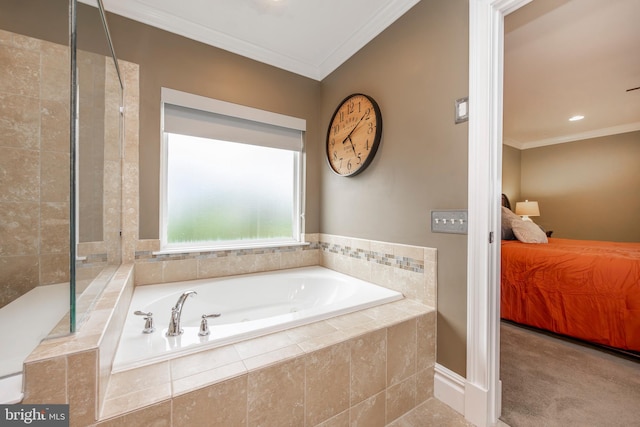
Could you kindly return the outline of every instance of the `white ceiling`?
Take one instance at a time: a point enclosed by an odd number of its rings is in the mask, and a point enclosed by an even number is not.
[[[535,0],[528,5],[505,18],[504,143],[522,149],[617,133],[640,130],[640,90],[626,91],[640,86],[640,0]],[[568,118],[578,114],[585,115],[585,120],[569,123]]]
[[[107,11],[205,43],[265,63],[320,81],[333,71],[419,1],[418,0],[182,0],[102,0]],[[79,0],[84,3],[96,5],[96,0]]]
[[[625,92],[640,85],[640,0],[535,0],[505,18],[504,142],[521,149],[640,129],[640,90]],[[323,79],[420,0],[102,0],[106,10],[285,70],[317,80]],[[579,122],[568,122],[568,117],[582,113],[586,118]],[[79,0],[95,6],[95,0]]]

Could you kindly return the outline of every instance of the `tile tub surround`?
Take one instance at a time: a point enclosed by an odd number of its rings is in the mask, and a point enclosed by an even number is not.
[[[385,425],[432,397],[435,356],[435,309],[414,301],[406,299],[377,307],[254,339],[118,373],[111,376],[98,426],[152,424],[159,421],[163,425],[262,426],[343,425],[350,422],[354,425]]]
[[[179,412],[187,401],[194,412],[183,415],[188,418],[203,416],[197,403],[203,399],[223,399],[225,411],[253,414],[257,418],[247,419],[247,425],[259,424],[259,409],[253,409],[277,405],[258,393],[269,385],[280,368],[303,381],[294,387],[307,387],[291,394],[303,400],[278,410],[286,411],[297,408],[293,415],[311,423],[318,421],[332,423],[351,419],[391,421],[432,396],[435,349],[435,311],[433,305],[425,304],[418,298],[411,298],[230,346],[203,352],[155,365],[156,374],[149,375],[148,367],[111,375],[111,364],[132,290],[134,271],[140,266],[136,263],[122,266],[99,300],[87,323],[76,335],[45,342],[30,356],[25,367],[25,403],[71,403],[72,425],[91,425],[100,419],[100,425],[136,424],[145,417],[159,417],[166,426]],[[435,249],[330,237],[331,241],[317,239],[315,248],[310,244],[311,259],[319,258],[328,267],[403,291],[407,295],[435,295]],[[369,379],[374,368],[366,368],[367,375],[358,375],[358,361],[371,364],[367,358],[357,358],[359,345],[371,347],[363,337],[374,338],[380,338],[378,354],[385,360],[384,383],[379,375],[376,383],[358,384],[361,379]],[[327,393],[332,399],[328,409],[315,398],[318,388],[335,390],[334,378],[324,374],[325,383],[320,383],[314,367],[332,366],[340,361],[343,375],[345,368],[348,359],[349,383],[339,383],[350,390]],[[278,259],[274,253],[238,252],[231,263],[237,264],[251,260],[248,269],[264,268],[264,259]],[[284,262],[288,266],[292,259],[308,260],[307,255],[294,254]],[[171,270],[174,260],[162,260],[160,265]],[[240,407],[231,405],[229,399],[238,399]],[[149,241],[141,241],[137,247],[148,245]],[[114,297],[115,288],[124,296]],[[127,280],[123,281],[123,271],[128,271]],[[359,257],[350,254],[354,247]],[[198,358],[214,358],[204,362]],[[150,380],[154,385],[147,389]]]
[[[80,330],[74,334],[43,341],[27,358],[24,364],[23,403],[45,404],[64,403],[70,404],[71,426],[85,426],[94,423],[97,418],[110,376],[112,362],[133,291],[133,264],[121,265],[103,291]]]
[[[436,307],[436,277],[437,249],[323,234],[307,234],[303,237],[307,245],[288,246],[272,248],[202,251],[179,253],[160,253],[160,240],[146,240],[138,241],[135,258],[136,267],[135,284],[141,285],[217,277],[298,267],[319,265],[401,292],[408,298],[414,299],[432,307]]]
[[[308,234],[305,238],[306,244],[291,246],[264,248],[224,250],[206,250],[177,253],[160,253],[160,240],[142,240],[137,243],[135,255],[136,272],[135,277],[135,285],[141,285],[154,284],[208,278],[212,278],[269,271],[290,268],[320,265],[320,253],[317,237]]]
[[[146,425],[199,425],[198,420],[219,420],[220,425],[312,425],[353,420],[371,426],[391,421],[432,397],[435,356],[435,312],[433,308],[408,299],[254,339],[111,375],[111,364],[133,288],[133,265],[125,265],[120,268],[101,296],[87,323],[74,335],[46,341],[31,354],[25,365],[25,403],[70,403],[72,426]],[[283,423],[289,416],[302,424]]]
[[[403,293],[405,297],[415,300],[429,306],[436,307],[437,295],[437,250],[433,248],[392,243],[324,234],[318,234],[318,241],[321,248],[321,265],[326,267]]]

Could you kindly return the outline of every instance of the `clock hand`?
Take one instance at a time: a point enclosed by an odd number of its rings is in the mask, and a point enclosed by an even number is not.
[[[351,145],[352,149],[354,152],[355,154],[355,149],[352,141],[349,135],[342,141],[343,146],[347,141],[348,139]]]
[[[354,145],[352,140],[350,136],[349,135],[348,139],[352,148],[352,149],[354,153],[355,154],[356,154]]]
[[[360,119],[349,133],[345,139],[343,141],[343,145],[348,138],[349,140],[351,136],[356,129],[364,118],[366,117],[367,113],[365,113]]]

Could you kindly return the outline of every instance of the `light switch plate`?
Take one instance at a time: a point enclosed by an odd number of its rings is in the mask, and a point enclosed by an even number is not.
[[[469,116],[468,103],[468,97],[463,98],[455,100],[455,123],[458,124],[467,121]]]
[[[435,210],[431,211],[431,232],[442,233],[466,234],[468,233],[468,210],[464,209],[457,209],[455,210]]]

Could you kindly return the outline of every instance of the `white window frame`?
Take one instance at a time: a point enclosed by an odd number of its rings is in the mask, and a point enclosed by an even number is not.
[[[306,157],[304,143],[304,133],[306,129],[306,120],[294,117],[227,102],[166,88],[161,88],[161,148],[160,193],[160,236],[161,248],[160,253],[185,252],[209,250],[221,250],[268,247],[278,247],[304,244],[303,239],[305,225],[304,221],[305,191],[305,171]],[[193,109],[229,117],[233,119],[241,119],[251,122],[276,126],[300,132],[301,136],[301,149],[296,154],[297,158],[294,170],[294,191],[293,236],[291,240],[282,239],[274,240],[259,240],[239,243],[233,242],[223,242],[219,244],[208,242],[202,244],[184,243],[169,244],[167,237],[168,205],[167,194],[168,184],[167,180],[168,150],[168,143],[165,131],[165,104],[169,104]]]

